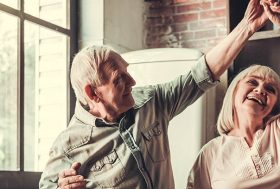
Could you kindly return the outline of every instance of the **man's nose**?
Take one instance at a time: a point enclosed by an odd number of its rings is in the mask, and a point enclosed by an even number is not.
[[[127,83],[130,83],[128,84],[132,86],[136,85],[136,82],[133,77],[129,74],[127,74]]]

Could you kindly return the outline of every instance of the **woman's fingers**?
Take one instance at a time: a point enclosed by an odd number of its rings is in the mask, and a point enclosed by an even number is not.
[[[279,25],[280,27],[280,14],[276,11],[273,10],[268,4],[264,3],[263,4],[264,10],[269,19],[275,24]],[[280,13],[279,7],[277,7],[277,9]]]
[[[278,6],[270,6],[270,7],[272,11],[280,14],[280,5]]]

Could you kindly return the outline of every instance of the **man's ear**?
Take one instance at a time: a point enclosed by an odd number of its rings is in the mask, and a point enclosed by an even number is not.
[[[95,100],[93,101],[98,102],[99,101],[99,97],[97,96],[94,90],[91,86],[92,85],[87,84],[84,89],[86,94],[90,100]]]

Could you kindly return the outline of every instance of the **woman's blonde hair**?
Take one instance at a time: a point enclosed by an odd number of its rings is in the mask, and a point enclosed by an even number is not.
[[[279,113],[280,111],[279,100],[280,100],[279,96],[280,90],[280,79],[278,74],[270,68],[266,66],[258,65],[252,65],[241,72],[235,77],[229,86],[225,95],[223,103],[222,108],[219,114],[217,124],[217,129],[220,135],[221,134],[225,134],[229,132],[233,129],[234,125],[234,113],[233,108],[234,104],[234,98],[236,88],[240,80],[241,80],[248,76],[255,76],[267,79],[267,78],[275,84],[277,88],[278,93],[278,97],[277,102],[275,106],[269,116],[270,117],[275,115]],[[267,118],[264,122],[268,121]]]

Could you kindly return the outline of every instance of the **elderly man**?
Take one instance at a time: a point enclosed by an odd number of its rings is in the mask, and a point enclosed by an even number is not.
[[[267,18],[259,4],[259,0],[251,0],[244,18],[231,34],[204,56],[200,58],[196,65],[188,72],[169,83],[132,89],[135,84],[135,80],[130,75],[127,70],[128,63],[117,53],[105,47],[89,47],[80,51],[73,60],[71,71],[71,82],[77,98],[76,109],[68,128],[58,136],[50,152],[50,158],[40,179],[40,188],[80,189],[85,188],[108,188],[139,189],[144,188],[153,189],[175,189],[169,152],[168,129],[169,121],[197,99],[209,88],[215,85],[220,76],[229,66],[251,35],[267,22]]]

